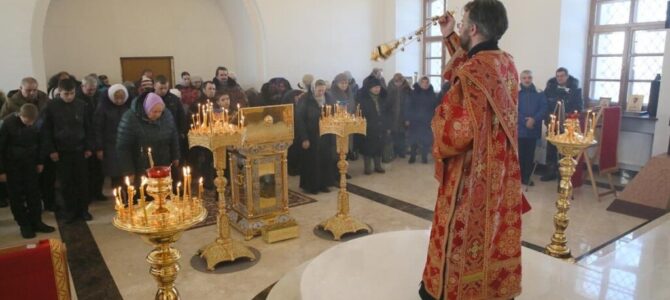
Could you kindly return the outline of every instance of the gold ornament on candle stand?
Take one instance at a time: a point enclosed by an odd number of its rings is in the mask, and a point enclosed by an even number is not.
[[[332,106],[328,105],[326,108],[326,114],[321,118],[319,123],[320,135],[332,134],[336,135],[336,144],[339,160],[337,164],[340,175],[340,188],[338,194],[338,210],[336,215],[324,221],[318,225],[318,228],[332,233],[335,240],[340,240],[343,235],[348,233],[365,232],[370,233],[372,230],[370,226],[356,219],[349,214],[349,196],[345,186],[347,185],[346,176],[348,165],[346,159],[346,155],[348,151],[349,135],[354,134],[366,135],[366,120],[362,117],[359,106],[355,114],[348,114],[346,107]]]
[[[243,117],[238,105],[237,125],[229,123],[230,119],[225,113],[215,114],[210,104],[210,112],[199,111],[195,119],[205,118],[208,113],[211,121],[198,124],[188,134],[190,147],[202,147],[212,151],[217,175],[214,183],[217,189],[218,196],[217,237],[214,241],[200,248],[197,255],[206,260],[208,270],[213,271],[216,265],[223,262],[231,262],[241,258],[247,258],[253,261],[257,258],[250,249],[240,242],[231,238],[230,223],[226,209],[225,189],[227,184],[227,180],[224,175],[227,160],[226,151],[228,147],[236,146],[242,144],[242,136],[245,131],[242,121]],[[190,167],[185,176],[185,188],[191,196],[192,183]],[[198,198],[203,199],[203,178],[198,181]]]
[[[207,214],[200,198],[190,197],[194,200],[188,208],[180,199],[177,191],[176,195],[172,193],[172,181],[170,175],[170,166],[153,166],[153,160],[149,149],[148,153],[152,167],[147,170],[147,177],[143,177],[140,186],[140,193],[137,208],[134,204],[135,188],[130,182],[130,178],[126,177],[127,205],[123,205],[121,187],[114,189],[116,215],[113,220],[114,226],[122,230],[137,234],[154,248],[147,257],[147,262],[151,265],[150,272],[158,284],[158,290],[154,299],[168,300],[181,299],[174,283],[180,268],[178,261],[181,255],[177,249],[171,247],[181,236],[183,231],[204,220]],[[154,201],[146,202],[144,188]]]
[[[580,126],[579,113],[575,112],[570,116],[566,118],[561,116],[560,101],[556,106],[559,114],[558,118],[554,113],[550,117],[550,123],[548,126],[547,141],[556,146],[559,153],[563,156],[559,161],[559,170],[561,177],[559,185],[559,196],[556,202],[557,213],[554,216],[554,223],[555,231],[551,238],[551,242],[545,247],[545,253],[555,257],[568,260],[572,259],[571,251],[567,246],[567,237],[565,233],[569,223],[568,211],[570,206],[570,199],[573,191],[571,178],[575,171],[577,163],[576,159],[587,148],[597,144],[594,134],[597,121],[596,113],[588,111],[585,120],[585,128],[583,134]],[[559,129],[563,127],[563,132]],[[564,119],[563,124],[560,121]]]

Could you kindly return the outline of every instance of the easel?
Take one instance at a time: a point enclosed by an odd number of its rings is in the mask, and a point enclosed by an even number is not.
[[[617,155],[617,146],[621,121],[621,107],[616,106],[614,107],[600,107],[596,119],[600,124],[596,127],[600,129],[596,134],[598,142],[597,149],[594,157],[589,157],[587,150],[583,154],[584,159],[586,164],[594,194],[600,203],[602,197],[612,193],[616,198],[617,194],[612,177],[612,173],[618,170]],[[592,161],[599,160],[599,174],[606,174],[609,186],[608,190],[604,192],[600,192],[596,182],[593,170]],[[608,149],[613,149],[614,153],[614,162],[602,160],[601,152],[604,146]],[[616,130],[614,136],[602,135],[606,130]],[[616,125],[616,128],[609,128]],[[616,122],[611,122],[614,120],[619,120]]]

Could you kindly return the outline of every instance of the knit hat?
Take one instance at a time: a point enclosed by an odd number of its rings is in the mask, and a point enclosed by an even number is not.
[[[164,105],[162,98],[158,95],[154,93],[149,93],[146,98],[143,104],[144,109],[146,114],[150,114],[149,113],[153,107],[159,104],[163,104]]]
[[[376,86],[382,86],[381,80],[378,79],[372,76],[371,76],[367,78],[368,82],[368,87],[366,88],[370,89]]]
[[[115,84],[109,87],[107,92],[109,99],[113,101],[114,99],[114,95],[115,95],[117,91],[123,91],[125,95],[123,102],[124,103],[128,100],[129,94],[127,89],[124,85],[120,84]]]

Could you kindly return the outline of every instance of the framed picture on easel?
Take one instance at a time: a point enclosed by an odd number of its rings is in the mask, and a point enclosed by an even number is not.
[[[631,95],[628,100],[627,103],[626,111],[629,112],[641,112],[644,100],[644,95]]]
[[[603,108],[605,107],[609,107],[611,103],[612,98],[610,97],[600,97],[599,100],[599,107]]]

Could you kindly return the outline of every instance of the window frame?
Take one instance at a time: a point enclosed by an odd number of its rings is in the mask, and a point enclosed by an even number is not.
[[[421,37],[422,41],[421,52],[421,76],[426,76],[430,78],[440,77],[440,86],[433,87],[436,91],[441,89],[442,84],[446,81],[442,78],[442,73],[446,64],[446,48],[443,41],[443,37],[441,35],[437,36],[429,36],[430,28],[424,32]],[[443,1],[444,6],[446,9],[447,0],[422,0],[422,16],[423,24],[427,24],[430,20],[429,12],[431,3],[437,1]],[[428,74],[430,59],[441,58],[441,70],[439,76],[434,74]],[[427,56],[428,44],[438,42],[441,44],[441,57]]]
[[[598,105],[599,99],[591,99],[591,84],[594,82],[619,82],[619,86],[618,105],[624,108],[627,107],[628,94],[631,89],[631,83],[638,82],[651,82],[654,80],[639,80],[631,79],[631,71],[633,58],[638,57],[650,57],[663,56],[663,53],[645,54],[637,54],[633,53],[634,41],[634,34],[638,31],[643,31],[666,30],[664,21],[638,23],[634,21],[637,13],[639,0],[630,0],[630,8],[628,22],[623,24],[598,25],[598,5],[601,3],[610,3],[621,2],[621,0],[591,0],[591,10],[589,22],[589,33],[587,47],[587,56],[583,89],[586,97],[589,101],[590,106],[594,106]],[[624,45],[622,54],[595,54],[596,44],[596,35],[604,33],[611,33],[614,32],[624,32]],[[603,79],[595,78],[593,73],[595,68],[594,58],[599,57],[622,57],[621,73],[619,79]],[[642,109],[646,111],[646,103]],[[650,99],[644,99],[648,103]],[[666,32],[666,39],[669,37]]]

